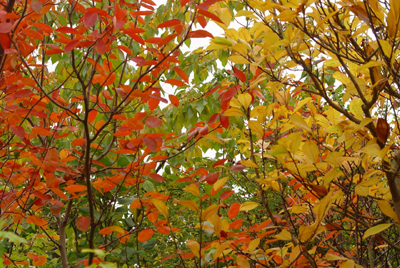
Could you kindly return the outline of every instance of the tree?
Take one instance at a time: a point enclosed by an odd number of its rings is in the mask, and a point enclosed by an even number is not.
[[[400,265],[398,240],[400,211],[400,189],[398,139],[400,131],[397,106],[399,102],[398,55],[400,5],[395,1],[362,1],[348,0],[337,3],[328,0],[240,1],[170,1],[157,7],[152,0],[135,3],[120,2],[48,1],[2,2],[0,30],[1,81],[1,183],[0,198],[3,241],[0,248],[3,263],[10,266],[77,267],[290,267],[396,267]],[[212,38],[209,47],[188,53],[181,52],[182,45],[189,45],[192,38]],[[215,37],[204,29],[211,20],[226,31],[224,37]],[[167,97],[163,84],[173,85],[176,93]],[[238,20],[242,27],[229,27],[233,20]],[[205,153],[209,150],[215,153],[214,158]]]

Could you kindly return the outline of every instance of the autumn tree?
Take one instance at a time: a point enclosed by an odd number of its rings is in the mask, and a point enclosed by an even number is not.
[[[1,109],[0,192],[1,245],[2,263],[11,267],[37,266],[54,267],[399,267],[400,170],[398,105],[400,100],[398,70],[400,5],[397,1],[351,0],[336,2],[327,0],[215,1],[170,1],[158,6],[151,0],[130,3],[123,1],[27,1],[2,1],[0,16]],[[182,47],[208,36],[211,45],[191,52],[183,52]],[[212,22],[224,30],[224,36],[214,36],[204,28]],[[168,83],[176,92],[166,91]]]

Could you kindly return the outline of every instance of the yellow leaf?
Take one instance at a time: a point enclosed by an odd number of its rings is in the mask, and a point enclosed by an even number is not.
[[[257,18],[252,11],[242,10],[241,10],[237,12],[235,16],[236,17],[244,16],[250,18],[257,19]]]
[[[216,250],[214,254],[213,261],[214,261],[218,258],[219,258],[223,251],[232,243],[234,242],[232,241],[227,241],[223,243],[216,249]]]
[[[247,202],[243,202],[245,203],[241,204],[240,208],[240,211],[248,211],[253,209],[257,207],[258,205],[259,207],[259,204],[255,202],[250,202],[251,201]]]
[[[234,63],[239,64],[248,64],[250,63],[247,59],[242,56],[238,54],[234,55],[233,55],[229,57],[228,56],[228,60]]]
[[[186,243],[189,248],[191,251],[196,257],[200,257],[200,246],[198,242],[196,241],[191,240],[187,240]]]
[[[242,163],[240,164],[242,164],[247,167],[254,168],[259,168],[258,165],[253,162],[254,161],[248,160],[244,160],[240,162]]]
[[[231,108],[227,110],[224,113],[225,116],[240,116],[244,117],[245,116],[242,111],[238,108]]]
[[[241,105],[246,109],[250,106],[252,99],[251,95],[247,93],[243,94],[241,94],[238,96],[238,100]]]
[[[300,101],[295,108],[293,112],[295,113],[300,110],[303,106],[313,100],[311,99],[313,98],[307,97],[309,98],[306,98]]]
[[[168,218],[168,209],[166,205],[160,200],[156,199],[152,199],[151,201],[160,213],[162,213],[167,220]]]
[[[213,37],[215,38],[211,39],[211,42],[216,44],[218,45],[231,46],[233,43],[225,38],[221,37]]]
[[[121,234],[124,234],[125,233],[123,228],[122,228],[118,226],[111,226],[110,225],[109,230],[117,232]]]
[[[393,224],[391,223],[389,224],[381,224],[374,226],[370,228],[364,233],[363,237],[364,239],[372,235],[374,235],[383,231],[390,227]]]
[[[340,260],[348,260],[348,258],[343,257],[329,253],[328,252],[325,256],[326,261],[327,260],[331,260],[335,261]]]
[[[286,10],[282,12],[276,17],[280,20],[283,21],[291,21],[295,18],[297,17],[297,11],[288,10]]]
[[[362,108],[362,104],[363,106],[362,100],[358,98],[354,98],[351,102],[349,106],[350,112],[352,112],[357,118],[361,119],[365,116],[364,115]]]
[[[214,183],[213,187],[214,191],[216,191],[220,189],[220,188],[224,186],[224,185],[228,179],[228,177],[225,177],[221,179]]]
[[[254,251],[256,249],[260,242],[260,238],[257,238],[253,240],[249,243],[248,250],[250,253]]]
[[[247,259],[243,258],[245,257],[236,256],[236,262],[239,266],[241,268],[250,268],[250,265]]]
[[[218,143],[223,144],[223,142],[216,136],[211,133],[208,134],[203,137],[213,141],[218,142]]]
[[[229,27],[230,23],[232,20],[232,15],[229,9],[227,8],[221,8],[220,11],[220,19],[225,23],[223,24],[227,27]]]
[[[385,40],[380,39],[379,42],[384,53],[386,57],[390,58],[392,57],[391,53],[392,55],[392,46]]]
[[[340,268],[354,268],[355,263],[354,262],[353,260],[349,260],[347,261],[342,263],[339,267]]]
[[[283,240],[291,240],[292,238],[292,236],[290,232],[285,229],[283,229],[280,233],[274,236],[276,239]]]
[[[199,196],[199,190],[197,186],[193,183],[191,184],[185,188],[184,189],[184,190],[189,192],[193,194],[194,195]]]
[[[389,217],[393,219],[398,222],[400,222],[399,221],[396,214],[391,206],[388,201],[384,200],[378,200],[377,202],[379,207],[384,214]]]
[[[304,213],[308,211],[309,210],[305,207],[301,206],[295,206],[291,208],[290,212],[293,213],[297,214],[302,213]]]
[[[303,144],[302,150],[303,152],[306,156],[308,158],[315,164],[317,163],[319,154],[319,150],[317,145],[316,143],[312,141],[309,141]]]
[[[290,259],[289,259],[292,264],[297,258],[300,255],[301,251],[299,244],[298,246],[297,246],[293,248],[291,253],[290,255]]]
[[[207,219],[211,217],[211,216],[217,212],[220,206],[218,205],[212,205],[210,206],[206,209],[203,211],[202,212],[202,220],[209,220]]]
[[[291,117],[291,123],[298,127],[311,133],[312,131],[308,124],[306,123],[302,117],[297,114],[293,114]]]
[[[251,130],[256,134],[262,135],[264,134],[264,130],[262,126],[259,122],[255,121],[249,121],[248,124]]]
[[[198,206],[194,201],[188,200],[181,200],[183,201],[179,201],[179,205],[180,204],[196,212],[197,214],[198,210]]]

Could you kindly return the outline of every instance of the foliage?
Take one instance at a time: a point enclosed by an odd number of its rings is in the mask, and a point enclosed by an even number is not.
[[[399,267],[400,169],[398,106],[400,102],[399,49],[400,1],[346,0],[337,3],[329,0],[235,1],[170,1],[158,6],[151,0],[130,3],[123,1],[10,1],[1,1],[0,24],[0,87],[1,91],[0,118],[0,197],[1,237],[8,237],[0,242],[1,263],[10,267],[177,267]],[[185,53],[181,47],[190,45],[197,38],[210,38],[210,46]],[[214,36],[204,29],[211,21],[224,30],[224,36]],[[166,91],[168,84],[176,90],[173,95]],[[240,22],[240,27],[231,26],[233,21]]]

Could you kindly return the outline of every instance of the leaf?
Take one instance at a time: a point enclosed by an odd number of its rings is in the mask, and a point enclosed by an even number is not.
[[[198,187],[193,183],[191,184],[185,188],[183,190],[187,191],[191,193],[196,196],[199,196],[200,195]]]
[[[217,181],[213,184],[213,187],[214,191],[217,191],[224,186],[229,177],[225,177]]]
[[[240,210],[241,204],[239,203],[233,203],[230,207],[228,211],[228,216],[231,220],[232,219],[237,215]]]
[[[76,223],[76,227],[80,230],[85,232],[89,229],[91,224],[90,221],[90,217],[84,216],[79,216],[77,219]]]
[[[376,131],[378,141],[382,143],[382,144],[386,144],[386,142],[388,138],[390,135],[390,127],[384,118],[379,118],[377,122]]]
[[[95,110],[91,110],[88,114],[88,123],[91,123],[96,119],[97,115],[98,112]]]
[[[49,132],[46,128],[40,127],[33,127],[32,130],[32,132],[38,135],[49,136],[51,136],[52,135],[50,131]]]
[[[71,145],[76,146],[81,146],[85,144],[86,140],[87,139],[81,138],[76,138],[75,140],[71,142]]]
[[[249,160],[242,160],[241,163],[242,164],[247,167],[254,168],[258,169],[259,168],[253,161]]]
[[[85,27],[89,28],[94,26],[97,20],[98,15],[97,14],[96,12],[86,12],[83,18],[83,20]]]
[[[1,23],[0,24],[0,33],[6,33],[10,32],[13,27],[13,25],[11,23],[3,22]]]
[[[174,68],[173,66],[173,70],[187,83],[189,83],[189,78],[185,72],[180,69],[180,68],[175,66]]]
[[[11,131],[21,139],[21,140],[24,139],[25,135],[25,129],[24,131],[23,127],[19,126],[11,126]]]
[[[240,211],[246,211],[253,210],[255,208],[259,206],[259,204],[255,202],[244,202],[240,207]]]
[[[298,127],[311,133],[312,133],[312,131],[311,129],[301,116],[297,115],[298,114],[293,114],[291,117],[291,123]]]
[[[166,205],[161,201],[157,199],[152,199],[151,201],[160,213],[164,215],[164,216],[168,221],[168,209]]]
[[[399,220],[395,212],[388,201],[384,200],[378,200],[377,203],[381,211],[387,216],[393,219],[398,222],[399,222]]]
[[[380,224],[372,227],[367,230],[364,234],[362,238],[364,239],[370,236],[374,235],[383,231],[390,227],[393,224],[391,223],[389,224]]]
[[[27,223],[32,223],[40,227],[45,227],[47,225],[47,221],[44,219],[42,219],[35,215],[31,215],[27,217],[26,220]]]
[[[139,242],[143,242],[147,241],[153,236],[154,232],[155,231],[151,228],[147,228],[149,229],[145,229],[140,232],[137,239],[138,239]]]
[[[217,258],[221,257],[221,255],[226,248],[231,244],[234,242],[232,241],[227,241],[225,242],[220,245],[219,245],[214,254],[213,261],[217,260]]]
[[[41,266],[47,263],[47,257],[44,255],[39,255],[39,256],[32,253],[27,253],[27,256],[32,259],[32,265],[35,266]]]
[[[302,149],[303,153],[308,157],[306,158],[310,159],[315,165],[318,161],[319,153],[319,151],[318,147],[316,143],[312,141],[308,141],[303,145]]]
[[[146,118],[145,123],[148,127],[153,128],[154,128],[158,127],[162,125],[162,120],[156,117],[150,116]]]
[[[253,240],[249,243],[248,250],[249,252],[253,252],[257,247],[260,243],[260,238],[257,238]]]
[[[158,25],[157,28],[164,28],[173,26],[178,25],[180,25],[182,22],[178,19],[171,19],[171,20],[164,22]]]
[[[252,99],[251,95],[247,93],[243,94],[238,95],[238,99],[239,103],[243,106],[243,108],[247,110],[251,103]]]
[[[188,200],[183,200],[179,201],[179,204],[184,206],[196,212],[197,214],[198,212],[198,206],[194,201]]]
[[[179,105],[179,100],[176,96],[172,95],[169,95],[169,99],[171,103],[172,104],[176,107],[180,106]]]
[[[229,56],[228,59],[230,61],[237,64],[249,64],[250,62],[245,58],[241,55],[236,54],[236,55]]]
[[[155,173],[151,173],[150,172],[149,177],[158,182],[164,182],[165,180],[165,178]]]
[[[175,79],[168,79],[164,82],[175,86],[181,87],[186,86],[188,86],[185,83],[179,80]]]
[[[200,246],[198,242],[193,240],[188,240],[187,239],[186,244],[194,255],[197,257],[200,257]]]
[[[217,212],[220,207],[220,205],[210,205],[209,207],[202,211],[202,217],[201,217],[203,221],[207,220],[213,215]]]

